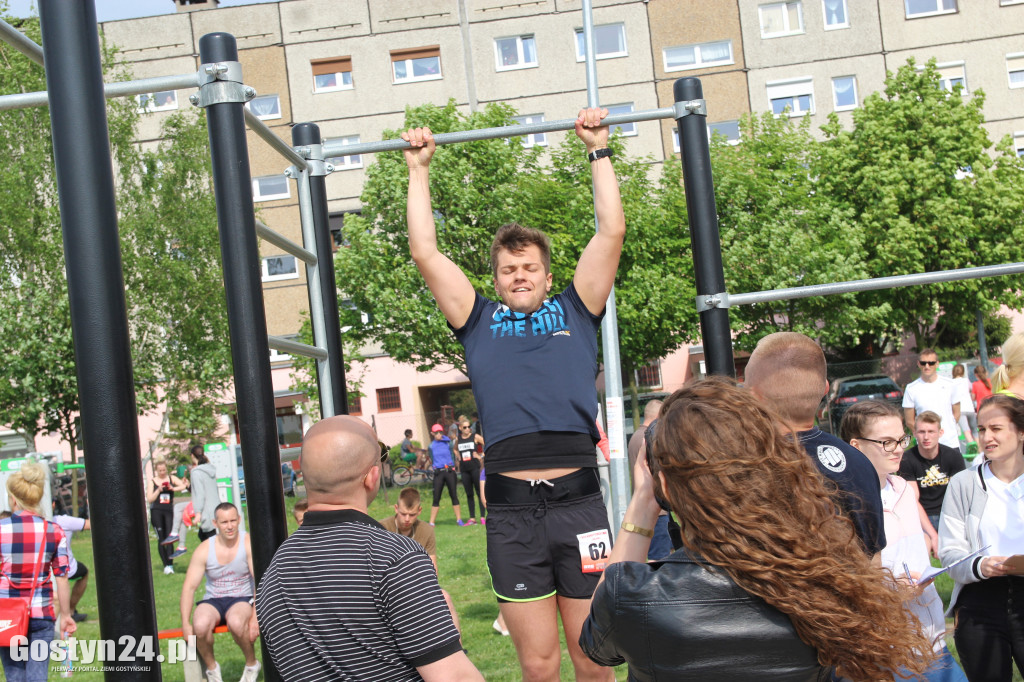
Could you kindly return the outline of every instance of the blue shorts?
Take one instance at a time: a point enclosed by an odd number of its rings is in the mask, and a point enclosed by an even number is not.
[[[248,603],[254,598],[251,596],[242,596],[240,597],[223,597],[207,599],[197,602],[197,606],[201,604],[207,604],[212,606],[218,611],[220,618],[216,626],[226,625],[226,616],[231,607],[238,603],[243,602]]]

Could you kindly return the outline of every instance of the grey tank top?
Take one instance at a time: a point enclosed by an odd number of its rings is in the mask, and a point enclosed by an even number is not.
[[[211,543],[206,564],[206,589],[204,599],[208,599],[228,597],[251,597],[254,593],[252,579],[248,566],[245,541],[246,533],[239,530],[239,545],[235,556],[229,563],[221,565],[217,560],[215,543],[217,538],[211,538]]]

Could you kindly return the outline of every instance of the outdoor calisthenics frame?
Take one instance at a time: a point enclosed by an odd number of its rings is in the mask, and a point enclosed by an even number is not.
[[[43,50],[5,23],[0,36],[47,67],[47,92],[0,97],[0,110],[50,104],[79,380],[88,480],[104,484],[92,497],[95,515],[109,521],[95,526],[97,588],[103,638],[155,635],[156,628],[144,506],[123,282],[116,229],[116,212],[103,97],[148,93],[160,89],[197,86],[196,103],[207,110],[240,424],[246,439],[244,457],[257,576],[261,576],[285,531],[268,351],[269,347],[317,358],[323,413],[329,415],[345,410],[344,381],[328,365],[341,361],[340,343],[324,333],[338,328],[333,275],[316,254],[330,252],[323,178],[330,169],[324,159],[336,155],[403,149],[405,143],[397,140],[342,146],[323,145],[314,124],[299,124],[289,146],[242,106],[255,92],[243,85],[233,37],[214,33],[200,39],[200,73],[103,85],[93,0],[41,0]],[[706,111],[698,78],[676,81],[674,107],[609,117],[609,125],[674,117],[678,122],[704,347],[710,374],[733,374],[728,305],[1024,272],[1022,263],[729,296],[725,289],[705,123]],[[256,233],[307,263],[311,302],[315,343],[314,347],[266,336]],[[243,121],[293,164],[288,173],[297,180],[304,244],[300,247],[255,221]],[[572,118],[559,121],[437,135],[437,143],[444,144],[571,129]],[[158,664],[128,673],[131,679],[160,679]],[[334,319],[324,312],[326,299],[334,302]],[[584,26],[589,25],[589,2],[585,2]],[[265,679],[278,679],[268,664]],[[81,135],[83,129],[104,134]]]

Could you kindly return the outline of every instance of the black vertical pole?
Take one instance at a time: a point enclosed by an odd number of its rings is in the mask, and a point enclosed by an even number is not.
[[[698,301],[726,293],[722,258],[706,125],[706,110],[704,106],[701,82],[698,78],[689,77],[677,80],[674,84],[674,97],[677,108],[677,120],[682,160],[684,184],[692,246]],[[700,317],[707,374],[735,376],[728,307],[712,307],[700,312]],[[695,103],[681,112],[678,108],[688,103]],[[722,296],[723,303],[728,301]]]
[[[984,368],[986,372],[990,371],[990,364],[988,354],[987,340],[983,312],[979,307],[976,311],[976,319],[979,347],[980,364]]]
[[[327,370],[330,374],[333,402],[336,414],[348,414],[347,394],[345,381],[344,362],[342,347],[333,258],[333,242],[331,238],[325,181],[326,170],[323,163],[310,162],[309,179],[319,278],[319,283],[308,282],[307,287],[320,286],[322,298],[326,347],[328,351]],[[299,123],[292,128],[292,140],[295,147],[318,145],[322,142],[319,126],[312,123]]]
[[[66,265],[77,372],[88,489],[92,508],[95,572],[101,638],[117,642],[129,635],[134,642],[147,635],[155,645],[157,630],[131,356],[118,232],[114,185],[102,79],[102,69],[94,0],[42,0],[39,5]],[[160,665],[135,659],[129,672],[106,671],[104,679],[161,680]]]
[[[200,59],[204,69],[215,63],[230,67],[219,80],[205,83],[200,89],[199,104],[205,108],[207,116],[232,353],[237,412],[256,579],[258,583],[287,534],[280,458],[262,291],[261,270],[256,237],[251,178],[243,111],[241,75],[235,38],[227,33],[210,33],[199,39]],[[268,653],[264,648],[264,678],[269,681],[280,680]]]

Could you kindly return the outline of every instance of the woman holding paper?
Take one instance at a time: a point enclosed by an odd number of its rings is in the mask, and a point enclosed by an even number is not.
[[[750,393],[724,378],[709,378],[676,391],[663,405],[649,456],[657,473],[653,479],[645,457],[638,457],[634,470],[634,493],[580,638],[581,648],[601,665],[629,664],[629,680],[828,680],[831,666],[840,674],[855,680],[892,679],[892,670],[903,669],[920,675],[931,660],[930,644],[903,614],[901,595],[883,582],[881,569],[873,566],[848,519],[836,515],[836,506],[817,470],[801,447],[779,427],[779,420]],[[646,564],[647,551],[660,510],[659,497],[678,514],[684,547],[660,561]]]
[[[971,682],[1010,680],[1013,662],[1019,671],[1024,671],[1024,577],[1016,562],[1024,552],[1024,401],[1005,395],[994,395],[982,403],[978,413],[980,451],[986,460],[980,467],[960,472],[951,480],[944,499],[939,531],[939,555],[944,566],[985,548],[979,556],[951,568],[950,573],[955,582],[949,612],[956,614],[955,640],[965,672]]]

